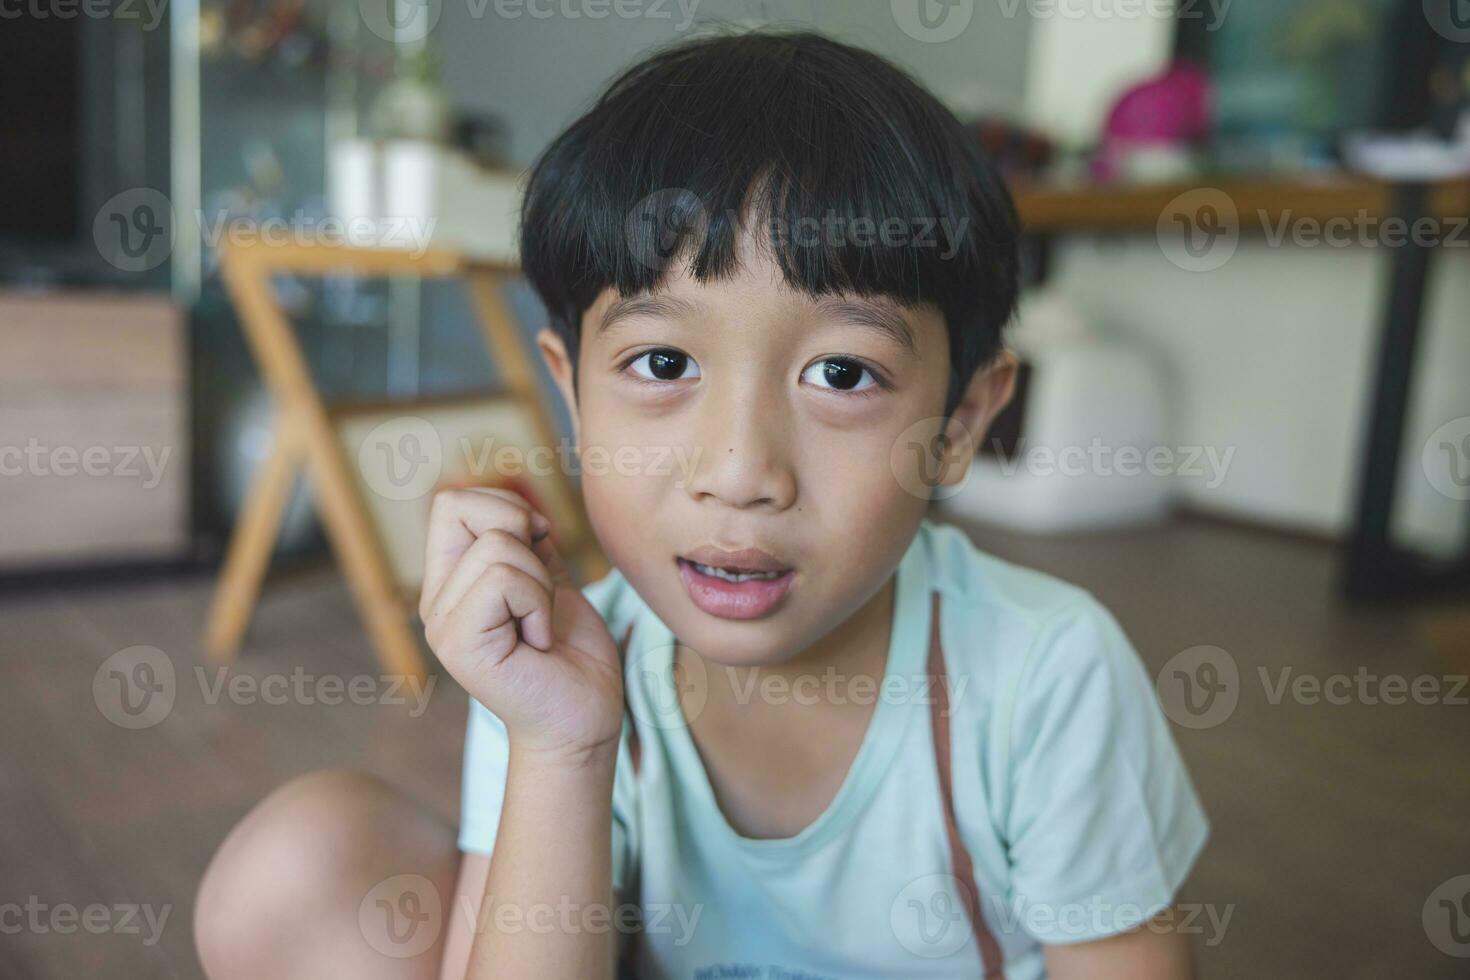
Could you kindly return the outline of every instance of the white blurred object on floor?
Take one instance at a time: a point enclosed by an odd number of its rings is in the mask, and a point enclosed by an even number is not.
[[[1158,523],[1169,515],[1174,497],[1173,471],[1178,455],[1168,440],[1166,399],[1159,365],[1144,352],[1123,344],[1098,338],[1080,311],[1059,295],[1043,292],[1024,299],[1012,346],[1030,371],[1020,406],[1020,429],[1011,454],[978,454],[965,485],[938,505],[957,516],[1027,532],[1043,534]]]

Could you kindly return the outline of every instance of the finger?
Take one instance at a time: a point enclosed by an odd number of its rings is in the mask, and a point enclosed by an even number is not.
[[[553,582],[559,585],[575,585],[572,576],[549,534],[539,538],[532,543],[531,550],[547,570]]]
[[[429,601],[430,610],[424,621],[447,614],[490,566],[501,563],[516,567],[538,581],[549,593],[554,587],[553,579],[542,560],[521,540],[504,530],[492,529],[482,534],[457,562],[438,594]]]
[[[472,650],[483,650],[498,663],[510,654],[522,640],[539,650],[549,650],[553,642],[550,617],[551,596],[539,582],[519,569],[509,565],[497,564],[487,569],[446,616],[439,629],[442,635],[458,638]]]
[[[519,494],[494,488],[466,488],[439,492],[434,499],[429,517],[420,608],[421,612],[430,607],[454,566],[480,535],[493,528],[507,531],[529,545],[534,537],[549,530],[549,521],[537,514]]]

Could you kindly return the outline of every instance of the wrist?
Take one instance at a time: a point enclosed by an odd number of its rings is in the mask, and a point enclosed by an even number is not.
[[[518,741],[512,738],[510,744],[510,756],[519,766],[547,774],[577,774],[584,775],[611,774],[616,764],[618,742],[617,738],[590,745],[564,746],[544,746]]]

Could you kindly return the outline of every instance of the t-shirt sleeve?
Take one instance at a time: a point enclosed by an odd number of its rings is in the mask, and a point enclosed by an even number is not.
[[[475,698],[470,698],[463,758],[461,808],[458,844],[461,851],[488,855],[493,852],[504,801],[509,752],[508,735],[503,722]],[[634,839],[636,796],[629,755],[628,725],[626,719],[619,749],[613,796],[612,853],[612,876],[614,889],[623,893],[629,881],[636,843]],[[586,587],[583,591],[596,608],[606,616],[616,582],[610,577]]]
[[[1056,617],[1041,632],[1021,673],[1011,728],[1011,803],[1005,822],[1011,868],[1012,900],[1026,929],[1042,943],[1063,944],[1098,939],[1132,929],[1161,912],[1173,900],[1208,837],[1210,828],[1140,658],[1111,614],[1090,599]]]

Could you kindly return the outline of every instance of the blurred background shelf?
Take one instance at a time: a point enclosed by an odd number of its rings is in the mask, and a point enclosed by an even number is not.
[[[1020,181],[1013,185],[1018,211],[1028,233],[1039,234],[1097,231],[1153,231],[1179,196],[1205,188],[1219,190],[1233,202],[1241,217],[1240,230],[1245,234],[1259,234],[1283,217],[1324,221],[1335,218],[1376,221],[1398,214],[1397,186],[1392,182],[1342,171],[1296,177],[1265,175],[1253,178],[1236,175],[1200,176],[1190,180],[1138,185]],[[1470,216],[1470,179],[1434,181],[1424,216],[1452,219]]]

